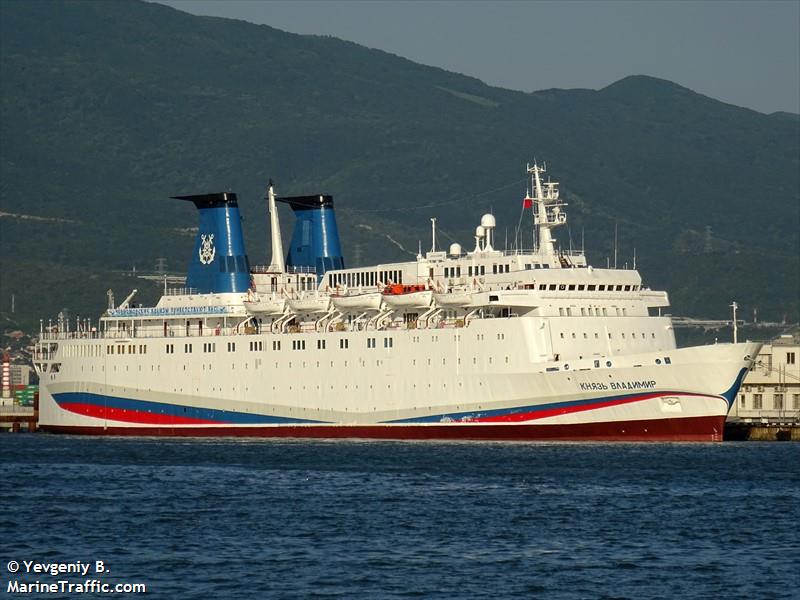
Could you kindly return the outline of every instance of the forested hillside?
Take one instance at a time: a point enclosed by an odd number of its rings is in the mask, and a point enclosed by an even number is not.
[[[158,286],[123,278],[116,271],[151,270],[157,257],[166,257],[170,270],[183,271],[191,248],[195,214],[187,204],[168,199],[171,195],[231,190],[239,194],[252,263],[265,262],[268,237],[263,197],[266,180],[273,178],[280,194],[333,193],[348,264],[406,258],[428,234],[430,217],[438,217],[443,242],[458,241],[469,248],[479,215],[490,210],[497,215],[499,244],[513,243],[525,187],[525,163],[544,159],[570,205],[570,229],[559,231],[561,245],[584,243],[591,261],[601,266],[612,253],[614,225],[618,226],[620,264],[631,264],[635,247],[638,267],[649,285],[669,290],[675,314],[722,317],[735,298],[746,316],[756,306],[762,319],[797,321],[800,292],[800,118],[784,113],[766,115],[713,100],[669,82],[635,75],[598,90],[547,90],[530,94],[490,87],[476,79],[430,67],[334,38],[296,35],[239,21],[194,16],[160,5],[141,2],[32,2],[0,2],[0,261],[0,312],[8,317],[12,293],[16,299],[15,320],[28,328],[66,306],[75,314],[97,315],[104,307],[110,276],[121,298],[134,286],[155,299]],[[285,235],[290,232],[290,215],[284,216]]]

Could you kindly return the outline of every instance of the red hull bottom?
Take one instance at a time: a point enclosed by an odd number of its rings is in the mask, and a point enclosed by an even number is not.
[[[114,436],[222,437],[391,439],[400,440],[478,440],[511,441],[552,440],[577,441],[722,441],[725,416],[699,417],[616,422],[552,425],[342,425],[336,426],[320,425],[241,427],[222,426],[214,427],[195,426],[191,427],[150,426],[140,427],[102,427],[41,425],[40,429],[54,433]]]

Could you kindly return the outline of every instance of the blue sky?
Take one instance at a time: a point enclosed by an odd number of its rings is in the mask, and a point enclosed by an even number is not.
[[[800,2],[796,0],[749,2],[720,1],[706,2],[567,2],[357,1],[159,0],[166,4],[190,13],[235,18],[268,25],[291,32],[330,35],[397,54],[418,62],[474,76],[492,85],[526,91],[550,88],[601,88],[628,75],[643,74],[667,79],[723,101],[768,113],[781,110],[800,113]]]

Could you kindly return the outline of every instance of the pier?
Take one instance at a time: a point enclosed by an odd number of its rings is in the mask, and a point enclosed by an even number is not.
[[[34,432],[37,430],[38,418],[38,406],[0,405],[0,431],[20,432],[21,431]]]

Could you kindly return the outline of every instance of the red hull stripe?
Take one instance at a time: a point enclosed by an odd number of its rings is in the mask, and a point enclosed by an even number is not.
[[[121,422],[164,425],[186,425],[217,424],[217,421],[166,414],[154,413],[129,409],[109,407],[95,404],[79,403],[72,402],[68,404],[62,404],[61,407],[70,412],[91,417]]]
[[[41,429],[55,433],[94,435],[212,437],[349,438],[413,440],[477,440],[522,441],[545,440],[588,441],[721,441],[725,416],[711,416],[615,422],[549,425],[507,424],[388,425],[350,426],[310,425],[246,426],[242,427],[220,426],[193,426],[171,427],[166,426],[108,427],[63,426],[41,425]]]
[[[528,412],[507,414],[475,419],[478,422],[515,422],[526,421],[590,410],[631,403],[666,395],[662,393],[655,393],[636,396],[611,399],[593,403],[590,405],[581,405],[565,406]]]

